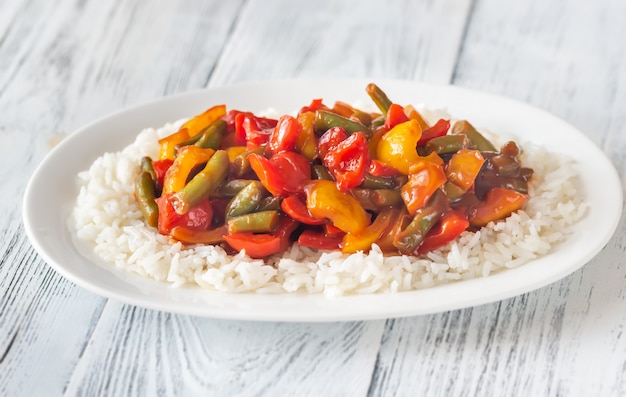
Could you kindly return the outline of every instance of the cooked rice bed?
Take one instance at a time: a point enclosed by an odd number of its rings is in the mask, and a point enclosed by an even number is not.
[[[143,216],[134,198],[134,184],[141,156],[158,157],[158,139],[178,130],[179,122],[156,129],[146,129],[139,134],[134,143],[119,152],[105,154],[97,159],[88,170],[78,174],[80,190],[70,223],[78,238],[92,244],[97,256],[121,269],[176,286],[195,285],[208,289],[229,292],[283,293],[288,292],[322,293],[329,295],[393,292],[420,289],[454,281],[486,276],[501,270],[520,266],[550,251],[554,244],[565,238],[571,226],[584,215],[584,206],[576,190],[576,175],[569,159],[534,146],[523,144],[522,162],[535,170],[529,193],[531,198],[524,209],[497,223],[490,223],[477,232],[465,232],[455,241],[422,257],[383,255],[376,245],[369,253],[344,254],[340,252],[325,252],[295,245],[282,255],[263,260],[254,260],[241,253],[230,257],[220,246],[200,245],[184,245],[158,233],[144,222]]]

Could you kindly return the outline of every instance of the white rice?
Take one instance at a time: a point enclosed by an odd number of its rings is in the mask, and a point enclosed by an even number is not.
[[[77,175],[80,190],[70,223],[78,238],[92,244],[96,255],[118,268],[176,286],[195,285],[208,289],[235,293],[253,291],[260,293],[322,293],[330,296],[353,294],[393,292],[425,288],[448,282],[487,276],[498,271],[519,266],[550,251],[554,244],[565,239],[571,226],[584,216],[585,206],[576,191],[577,179],[570,160],[528,144],[524,145],[523,163],[536,171],[530,187],[530,200],[524,209],[497,223],[491,223],[474,233],[466,232],[447,246],[429,253],[424,257],[384,256],[376,245],[367,253],[343,254],[339,252],[325,252],[294,245],[280,257],[275,256],[265,261],[252,259],[242,253],[230,257],[219,246],[197,245],[187,246],[171,240],[145,224],[133,194],[140,158],[146,155],[156,158],[158,153],[158,139],[176,131],[181,121],[156,129],[146,129],[139,134],[134,143],[117,153],[106,153],[95,161],[89,169]]]

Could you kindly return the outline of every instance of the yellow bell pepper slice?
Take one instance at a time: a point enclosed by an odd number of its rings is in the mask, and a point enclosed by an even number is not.
[[[188,178],[192,170],[197,166],[208,161],[215,152],[213,149],[204,149],[193,145],[181,148],[172,164],[165,174],[163,185],[163,194],[180,191],[186,184]]]
[[[376,243],[384,232],[389,228],[393,219],[395,219],[395,209],[391,208],[386,208],[380,212],[374,221],[362,231],[358,233],[346,233],[343,239],[342,248],[342,252],[347,253],[353,253],[359,251],[366,251],[370,249],[372,244]]]
[[[417,152],[417,144],[422,134],[422,130],[418,122],[414,120],[411,120],[397,125],[382,136],[376,148],[377,158],[384,163],[396,169],[406,175],[410,175],[410,166],[420,160],[420,156]]]
[[[305,112],[296,117],[302,128],[295,145],[296,151],[303,155],[306,159],[310,161],[317,157],[317,146],[314,128],[315,112]]]
[[[248,149],[244,146],[231,146],[224,149],[226,151],[230,163],[233,163],[234,159],[238,156],[246,151]]]
[[[370,217],[355,198],[348,193],[344,193],[338,189],[334,181],[322,180],[314,180],[307,184],[304,188],[306,195],[306,202],[307,208],[313,217],[324,219],[329,219],[333,225],[345,232],[352,233],[358,233],[365,229],[370,223]]]
[[[183,124],[178,131],[170,135],[159,140],[158,142],[160,146],[159,155],[159,160],[168,159],[174,159],[176,155],[176,145],[182,143],[192,137],[201,132],[215,121],[226,115],[226,106],[222,104],[211,107],[202,113],[195,116]]]
[[[214,106],[208,109],[202,113],[195,116],[183,124],[180,129],[187,128],[189,131],[189,137],[193,136],[205,129],[215,121],[221,118],[226,115],[226,106],[223,104]]]
[[[173,160],[176,155],[176,145],[180,144],[188,140],[190,136],[188,128],[180,128],[178,131],[166,137],[160,139],[158,142],[160,146],[159,149],[159,160],[163,160],[168,159]]]

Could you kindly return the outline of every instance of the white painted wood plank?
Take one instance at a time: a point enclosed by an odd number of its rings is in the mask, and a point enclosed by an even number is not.
[[[210,81],[211,86],[243,81],[306,77],[329,78],[356,78],[360,77],[414,79],[443,83],[450,81],[470,4],[470,0],[426,1],[381,1],[338,2],[329,0],[310,2],[289,2],[281,0],[252,1],[241,15],[231,39]]]
[[[239,2],[184,2],[166,1],[154,2],[78,1],[62,0],[57,2],[31,1],[0,7],[3,12],[0,51],[0,173],[3,199],[0,208],[0,395],[61,395],[66,387],[74,367],[82,355],[106,301],[73,285],[54,272],[36,255],[27,240],[21,223],[21,198],[30,173],[48,151],[58,135],[124,106],[180,90],[201,87],[209,76],[239,6]],[[198,32],[210,31],[211,35],[198,36]]]
[[[626,272],[623,258],[626,224],[622,220],[613,239],[602,252],[581,270],[559,282],[535,292],[494,304],[432,316],[388,322],[370,395],[384,395],[393,391],[400,395],[587,395],[620,396],[626,394],[626,383],[623,376],[626,365],[626,341],[622,333],[626,320]],[[626,15],[626,3],[619,1],[585,2],[579,1],[533,2],[495,1],[476,2],[453,83],[498,93],[527,101],[555,113],[578,127],[603,149],[612,160],[624,182],[626,138],[623,131],[626,103],[626,43],[621,39]]]
[[[216,321],[144,310],[110,303],[79,366],[75,370],[67,391],[68,395],[123,395],[127,396],[140,395],[192,396],[209,395],[223,396],[264,395],[289,395],[308,396],[331,395],[363,395],[369,383],[372,366],[366,372],[360,362],[369,360],[369,356],[378,349],[383,323],[379,322],[372,327],[365,323],[308,324],[266,323],[231,321]],[[355,343],[363,349],[353,350]],[[335,381],[340,373],[341,382]]]

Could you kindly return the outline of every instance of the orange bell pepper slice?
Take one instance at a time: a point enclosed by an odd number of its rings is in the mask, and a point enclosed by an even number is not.
[[[446,170],[446,175],[449,180],[466,191],[471,188],[479,172],[485,161],[485,160],[480,151],[467,149],[461,149],[452,156],[449,161]]]
[[[372,223],[359,233],[346,233],[343,239],[342,246],[342,252],[347,253],[353,253],[359,251],[366,251],[370,249],[372,245],[380,238],[382,234],[389,226],[394,217],[394,210],[391,208],[387,208],[380,212]]]
[[[430,127],[421,114],[411,105],[407,105],[404,107],[404,111],[407,116],[410,120],[414,120],[417,121],[423,131],[427,130]]]
[[[408,181],[401,189],[401,196],[409,213],[413,216],[420,209],[425,207],[433,193],[442,186],[447,180],[443,167],[431,161],[425,160],[420,160],[411,166],[411,170]]]
[[[224,237],[227,233],[227,227],[224,225],[208,230],[198,230],[183,226],[175,226],[170,232],[170,236],[179,241],[189,244],[218,244],[225,241]]]
[[[476,226],[484,226],[491,221],[499,220],[508,216],[513,212],[523,208],[530,196],[511,189],[496,187],[487,192],[485,201],[474,206],[469,209],[468,214],[471,225]]]

